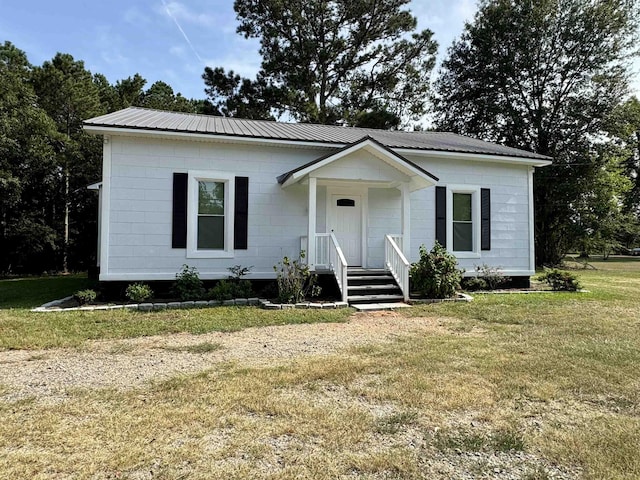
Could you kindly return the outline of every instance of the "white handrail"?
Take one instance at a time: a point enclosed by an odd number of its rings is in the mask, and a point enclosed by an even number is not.
[[[405,251],[403,249],[403,235],[401,234],[389,234],[390,237],[394,240],[396,244],[400,249],[401,251]]]
[[[329,249],[330,239],[330,234],[324,233],[316,233],[315,238],[316,250],[315,263],[316,267],[330,269],[330,253]]]
[[[342,296],[342,301],[346,302],[348,297],[347,278],[347,269],[348,265],[345,257],[333,232],[329,236],[330,240],[329,257],[329,265],[335,276]]]
[[[403,294],[405,302],[409,300],[409,276],[410,264],[404,255],[394,239],[392,235],[385,235],[385,264],[397,282]]]

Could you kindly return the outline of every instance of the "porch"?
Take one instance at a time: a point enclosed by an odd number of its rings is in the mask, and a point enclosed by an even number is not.
[[[376,290],[376,285],[355,285],[349,282],[349,271],[356,267],[364,272],[373,268],[381,270],[381,276],[388,275],[400,292],[387,295],[389,299],[409,300],[409,262],[411,247],[411,192],[434,185],[438,179],[418,166],[367,136],[361,140],[279,177],[278,181],[284,189],[296,184],[306,188],[308,201],[307,232],[301,239],[301,250],[306,251],[306,260],[311,269],[319,273],[330,272],[335,276],[343,301],[355,302],[359,296],[354,291]],[[378,288],[378,296],[384,296],[383,289]],[[384,286],[391,291],[392,284]]]

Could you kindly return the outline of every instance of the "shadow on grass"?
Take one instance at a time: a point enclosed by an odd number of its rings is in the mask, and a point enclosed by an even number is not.
[[[71,295],[78,290],[92,287],[93,282],[87,279],[86,274],[73,274],[75,275],[40,277],[12,278],[0,280],[0,308],[34,308],[50,301],[65,297]]]

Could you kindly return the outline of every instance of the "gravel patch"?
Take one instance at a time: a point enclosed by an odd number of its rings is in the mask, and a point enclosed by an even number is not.
[[[63,398],[67,389],[82,388],[107,388],[126,389],[138,387],[151,381],[167,379],[180,374],[194,374],[224,362],[237,362],[247,366],[269,366],[303,355],[327,355],[348,347],[373,343],[389,342],[401,336],[424,331],[447,331],[442,320],[434,318],[405,318],[394,312],[371,312],[364,314],[354,314],[347,323],[325,323],[252,328],[230,333],[215,332],[201,335],[177,334],[118,340],[88,342],[82,349],[22,350],[0,352],[0,385],[6,386],[0,397],[8,401],[31,397]],[[184,348],[204,343],[218,344],[221,348],[206,353],[193,353]]]

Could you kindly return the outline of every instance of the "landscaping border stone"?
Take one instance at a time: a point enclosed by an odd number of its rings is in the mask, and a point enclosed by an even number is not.
[[[64,298],[48,302],[38,307],[31,309],[32,312],[51,312],[74,311],[89,311],[106,310],[127,309],[141,311],[157,311],[171,309],[211,308],[223,305],[228,306],[258,306],[267,301],[256,297],[248,298],[234,299],[221,302],[217,300],[205,301],[163,302],[151,302],[143,303],[100,305],[89,305],[65,308],[59,306],[73,298],[72,295]]]

